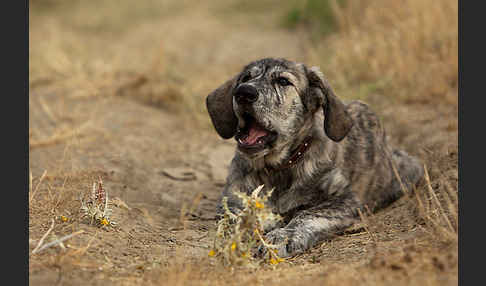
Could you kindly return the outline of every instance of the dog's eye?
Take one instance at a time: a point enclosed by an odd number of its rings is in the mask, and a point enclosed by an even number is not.
[[[283,77],[278,77],[280,78],[277,78],[276,82],[281,86],[285,86],[292,85],[292,84],[288,79]]]

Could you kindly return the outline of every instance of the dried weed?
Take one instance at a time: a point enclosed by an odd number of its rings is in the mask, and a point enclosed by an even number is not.
[[[275,265],[285,260],[276,255],[278,245],[268,244],[262,236],[265,224],[280,221],[281,217],[273,213],[270,209],[265,207],[265,205],[273,190],[259,198],[259,194],[264,185],[258,187],[249,195],[241,193],[235,193],[242,201],[244,208],[239,212],[235,214],[228,208],[226,199],[223,199],[224,214],[217,224],[217,229],[214,240],[213,247],[209,252],[209,256],[219,258],[223,265],[228,266],[246,266],[254,268],[266,262]],[[261,249],[263,253],[267,253],[268,257],[261,257],[255,254],[255,249]]]

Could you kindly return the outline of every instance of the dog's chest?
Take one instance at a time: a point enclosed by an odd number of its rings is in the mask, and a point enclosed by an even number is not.
[[[317,205],[335,195],[340,195],[348,186],[349,182],[340,169],[325,165],[315,169],[313,173],[306,176],[298,175],[302,173],[293,173],[290,169],[273,172],[263,170],[258,173],[258,177],[259,185],[264,184],[266,192],[274,190],[270,198],[269,202],[274,211],[280,214],[290,213],[297,208],[310,207]]]
[[[291,187],[294,180],[293,175],[290,171],[286,170],[278,171],[271,171],[267,169],[263,169],[265,170],[259,172],[259,179],[264,185],[270,189],[274,188],[274,194],[280,193],[287,189]]]
[[[268,202],[270,206],[276,213],[283,214],[288,212],[297,207],[310,204],[315,198],[317,194],[310,189],[299,187],[302,182],[298,183],[295,179],[295,174],[289,171],[285,170],[275,172],[271,172],[263,170],[258,175],[260,184],[265,184],[265,193],[273,189],[272,194]]]

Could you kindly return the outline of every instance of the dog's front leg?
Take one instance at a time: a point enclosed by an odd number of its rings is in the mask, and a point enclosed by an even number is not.
[[[223,203],[223,199],[225,199],[229,211],[234,214],[237,215],[246,207],[242,204],[242,200],[235,193],[243,193],[249,196],[258,186],[263,184],[259,181],[257,181],[255,177],[245,176],[233,180],[229,180],[224,189],[217,209],[216,219],[221,219],[225,211]],[[284,223],[282,221],[274,220],[265,220],[262,226],[265,233],[277,227],[281,227]],[[261,193],[265,193],[269,189],[263,189]]]
[[[235,194],[240,193],[250,195],[255,188],[261,184],[253,175],[241,171],[242,168],[235,167],[235,161],[234,159],[227,181],[223,190],[217,210],[217,217],[221,217],[225,212],[223,204],[223,199],[225,199],[229,210],[234,214],[238,214],[244,207],[240,198]]]
[[[225,199],[228,208],[230,212],[234,214],[238,214],[244,207],[241,201],[235,193],[236,192],[241,192],[244,185],[241,179],[226,185],[224,189],[217,208],[217,218],[221,218],[225,212],[223,204],[223,199]]]
[[[330,199],[315,207],[297,212],[296,214],[285,227],[276,229],[266,234],[266,240],[270,243],[280,245],[278,249],[278,255],[281,257],[289,257],[303,252],[313,247],[324,240],[332,238],[336,233],[350,226],[354,223],[358,221],[359,217],[357,210],[360,206],[359,202],[350,191],[348,194]]]

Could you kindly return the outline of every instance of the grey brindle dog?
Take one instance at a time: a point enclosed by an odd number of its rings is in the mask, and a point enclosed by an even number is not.
[[[423,172],[420,162],[403,151],[391,148],[387,142],[385,131],[378,118],[366,104],[356,100],[346,104],[337,97],[319,69],[283,59],[266,58],[248,64],[241,72],[208,95],[207,108],[216,131],[224,140],[235,136],[237,147],[222,196],[227,197],[229,209],[236,213],[243,207],[234,192],[250,193],[258,186],[264,184],[264,191],[275,188],[269,200],[272,211],[281,215],[283,219],[281,225],[265,226],[265,237],[270,243],[281,244],[277,255],[286,257],[301,253],[330,238],[360,220],[358,209],[368,208],[375,211],[388,205],[403,195],[401,185],[410,188],[422,178]],[[218,213],[223,212],[220,204]]]

